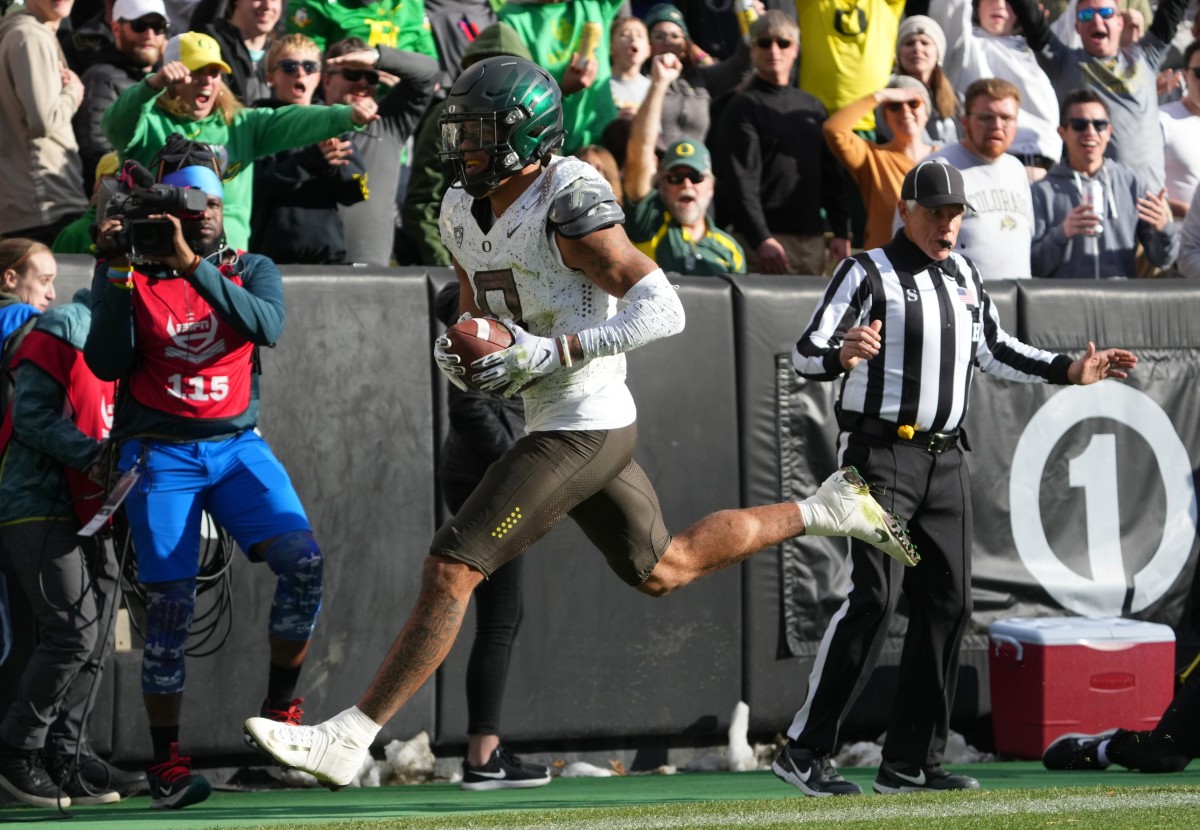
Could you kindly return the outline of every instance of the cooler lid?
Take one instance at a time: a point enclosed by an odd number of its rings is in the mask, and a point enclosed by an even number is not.
[[[1175,642],[1174,631],[1167,625],[1116,617],[1073,617],[1013,618],[995,621],[989,625],[989,635],[1010,638],[1022,643],[1046,645],[1078,644],[1097,641],[1140,642]]]

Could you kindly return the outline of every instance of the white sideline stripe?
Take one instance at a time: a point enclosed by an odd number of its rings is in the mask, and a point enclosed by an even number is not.
[[[1200,807],[1200,793],[1160,793],[1128,796],[1065,796],[1015,803],[974,802],[961,804],[921,803],[922,794],[864,797],[888,802],[879,806],[859,804],[857,797],[830,798],[838,804],[854,801],[854,809],[834,813],[825,809],[808,812],[794,809],[780,809],[739,813],[715,811],[706,815],[653,817],[643,816],[627,819],[584,819],[559,821],[539,819],[536,824],[507,824],[508,830],[684,830],[688,828],[735,827],[760,827],[766,824],[860,824],[873,820],[904,818],[952,818],[984,814],[993,815],[1056,814],[1066,819],[1070,813],[1081,811],[1110,811],[1114,813],[1131,809]]]

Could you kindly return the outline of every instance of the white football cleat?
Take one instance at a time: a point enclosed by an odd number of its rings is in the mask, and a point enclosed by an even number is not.
[[[823,482],[815,494],[799,503],[805,523],[805,534],[812,536],[849,536],[868,543],[909,567],[915,565],[921,560],[906,531],[895,516],[884,508],[871,496],[869,486],[854,467],[848,466],[840,469]]]
[[[281,766],[301,770],[312,775],[325,786],[334,791],[342,789],[353,781],[369,754],[369,741],[364,743],[342,725],[332,720],[313,726],[296,726],[261,717],[252,717],[245,721],[243,730],[249,741]]]

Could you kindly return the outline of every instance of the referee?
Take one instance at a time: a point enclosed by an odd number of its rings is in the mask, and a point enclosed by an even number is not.
[[[973,535],[969,476],[962,450],[970,449],[961,428],[975,366],[1009,380],[1060,384],[1089,384],[1108,377],[1124,378],[1138,360],[1129,350],[1098,351],[1091,342],[1085,355],[1076,360],[1029,346],[1005,333],[972,261],[953,251],[967,203],[961,172],[948,165],[926,160],[911,170],[903,181],[898,209],[904,225],[888,245],[854,255],[840,264],[792,355],[797,373],[812,380],[841,380],[838,408],[840,465],[856,465],[882,504],[906,522],[923,561],[910,570],[854,540],[850,550],[851,591],[826,630],[809,678],[807,696],[788,731],[789,741],[772,766],[777,776],[811,796],[861,793],[861,788],[839,776],[828,759],[837,747],[840,725],[877,660],[901,592],[907,597],[910,614],[883,756],[873,789],[880,793],[974,789],[979,785],[970,777],[952,774],[941,767],[958,670],[960,644],[972,612],[970,554]]]

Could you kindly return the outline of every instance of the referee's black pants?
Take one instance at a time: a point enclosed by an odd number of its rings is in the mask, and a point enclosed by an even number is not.
[[[922,558],[919,565],[910,569],[863,542],[851,540],[848,566],[852,583],[846,600],[830,621],[811,671],[807,696],[788,733],[791,738],[821,756],[835,753],[841,724],[867,681],[889,634],[889,625],[902,592],[907,599],[909,618],[883,755],[886,761],[932,766],[941,763],[949,731],[949,717],[957,680],[960,645],[972,612],[970,555],[973,526],[968,471],[962,451],[956,447],[937,454],[914,446],[868,437],[855,432],[839,436],[839,454],[842,465],[854,465],[870,484],[876,500],[904,520]]]

